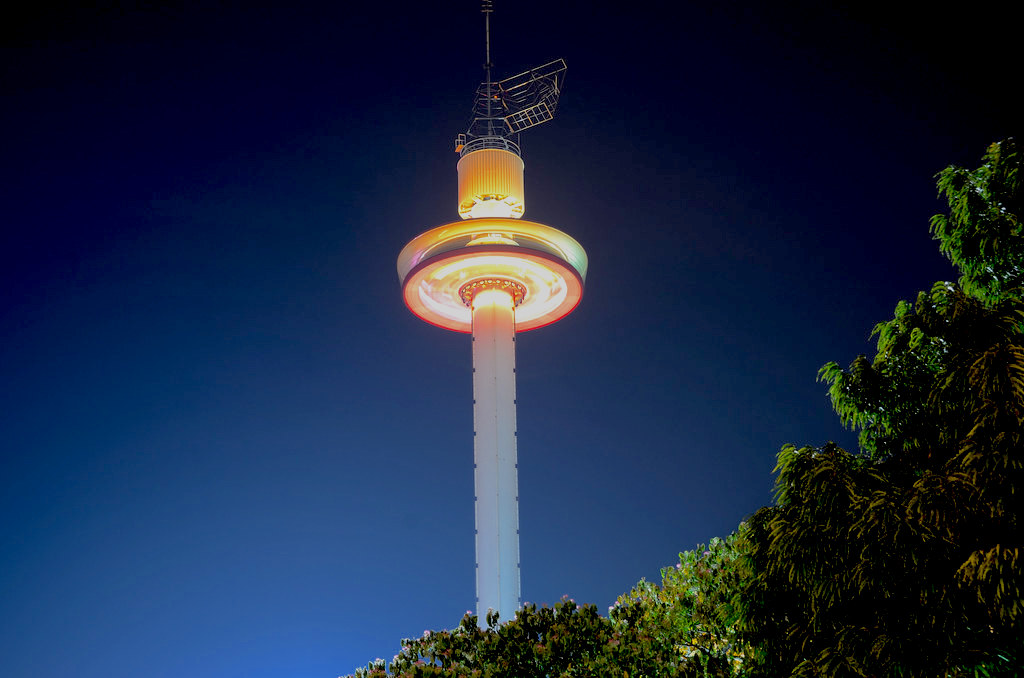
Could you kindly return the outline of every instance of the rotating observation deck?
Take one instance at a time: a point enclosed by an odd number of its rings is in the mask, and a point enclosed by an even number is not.
[[[446,224],[430,230],[411,240],[400,253],[397,266],[405,303],[415,315],[428,322],[446,329],[467,333],[472,332],[472,313],[468,300],[471,290],[492,281],[495,286],[510,282],[509,287],[516,290],[515,326],[516,332],[535,329],[554,322],[569,314],[581,301],[587,268],[587,256],[581,245],[562,231],[543,224],[512,218],[484,217]]]

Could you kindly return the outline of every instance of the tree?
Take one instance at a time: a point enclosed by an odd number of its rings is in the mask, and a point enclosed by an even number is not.
[[[672,677],[688,675],[680,672],[676,654],[671,645],[651,635],[637,621],[623,618],[616,623],[599,615],[593,605],[578,606],[572,600],[565,599],[551,607],[538,607],[528,604],[519,610],[512,621],[499,625],[496,613],[489,616],[487,629],[479,629],[475,615],[467,613],[457,628],[451,631],[425,632],[421,638],[403,640],[403,648],[390,663],[380,660],[356,672],[354,678],[383,678],[387,676],[407,678],[450,677],[510,678],[570,676],[625,676]]]
[[[743,676],[746,651],[738,636],[736,625],[739,613],[739,594],[746,575],[742,554],[745,550],[745,525],[741,524],[738,530],[724,539],[714,538],[707,544],[679,554],[679,563],[661,570],[661,586],[642,580],[629,592],[620,596],[610,610],[610,618],[618,624],[634,624],[676,651],[682,675],[721,678]]]
[[[877,353],[872,361],[861,355],[845,370],[829,362],[818,376],[829,384],[832,403],[843,423],[858,432],[859,451],[852,454],[831,443],[822,447],[784,447],[778,456],[775,506],[758,511],[750,520],[748,565],[753,573],[744,590],[740,627],[751,646],[751,663],[756,671],[769,676],[950,676],[1014,675],[1023,660],[1024,621],[1021,504],[1024,491],[1024,317],[1021,155],[1013,138],[991,145],[977,170],[949,167],[938,175],[939,192],[947,198],[951,214],[932,217],[932,233],[961,275],[958,283],[938,282],[913,303],[899,302],[892,320],[876,325]]]
[[[608,618],[600,616],[593,605],[580,606],[566,598],[552,608],[526,604],[511,621],[499,626],[497,614],[487,617],[487,629],[479,629],[476,616],[468,613],[454,631],[425,632],[421,638],[402,640],[402,650],[389,662],[379,660],[356,672],[355,678],[495,677],[602,676],[697,678],[737,678],[743,675],[744,652],[735,632],[740,587],[743,577],[742,547],[744,526],[731,536],[680,554],[678,565],[663,569],[661,587],[642,580],[610,608]]]

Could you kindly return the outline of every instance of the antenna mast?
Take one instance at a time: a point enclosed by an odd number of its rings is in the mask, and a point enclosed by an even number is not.
[[[493,12],[493,0],[482,0],[481,9],[485,19],[485,80],[477,88],[474,100],[472,119],[466,133],[457,135],[455,149],[461,156],[481,149],[500,149],[521,155],[517,137],[521,131],[553,119],[563,84],[566,67],[564,60],[558,59],[497,82],[493,81],[490,42],[490,16]]]
[[[490,51],[490,16],[493,12],[493,0],[482,0],[482,12],[485,18],[485,63],[487,107],[488,132],[489,136],[494,136],[492,106],[494,97],[493,93],[492,76],[492,65]]]

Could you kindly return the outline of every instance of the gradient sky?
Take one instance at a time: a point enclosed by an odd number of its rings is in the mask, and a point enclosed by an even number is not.
[[[427,325],[404,309],[394,266],[399,249],[417,233],[456,218],[455,134],[465,130],[483,59],[482,20],[475,0],[451,2],[324,4],[191,3],[185,8],[92,9],[9,18],[3,26],[0,285],[0,674],[8,678],[192,678],[333,677],[397,651],[401,638],[455,625],[474,604],[470,338]],[[940,209],[932,176],[950,162],[975,167],[988,143],[1021,130],[1005,94],[1019,87],[1006,18],[974,1],[951,13],[895,14],[881,5],[621,3],[497,0],[493,24],[493,58],[501,78],[561,56],[570,66],[557,119],[523,135],[528,217],[573,234],[590,253],[590,270],[582,306],[557,325],[520,335],[517,345],[522,584],[524,600],[552,604],[565,594],[605,610],[614,598],[700,542],[725,534],[770,499],[775,452],[784,444],[853,443],[834,415],[815,373],[823,363],[871,352],[870,329],[904,299],[953,273],[928,234],[928,218]]]

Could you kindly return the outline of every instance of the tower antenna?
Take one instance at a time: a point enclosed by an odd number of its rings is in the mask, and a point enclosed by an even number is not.
[[[471,126],[457,137],[459,221],[434,228],[412,239],[399,254],[397,268],[405,304],[417,317],[442,328],[472,334],[477,621],[484,627],[492,610],[503,620],[510,620],[520,605],[518,456],[516,430],[515,334],[553,323],[567,315],[581,302],[588,258],[580,243],[556,228],[521,219],[524,212],[524,165],[516,139],[521,131],[553,119],[567,66],[561,58],[499,82],[492,81],[490,53],[490,15],[493,11],[492,0],[482,0],[485,21],[485,81],[476,89]]]
[[[490,39],[489,20],[490,16],[493,12],[493,0],[482,0],[482,7],[481,11],[485,17],[485,41],[486,57],[485,66],[489,75],[492,65],[490,58]],[[490,79],[488,76],[488,82]]]
[[[481,9],[485,19],[485,80],[477,88],[470,125],[465,133],[457,135],[455,149],[462,156],[474,151],[486,148],[504,149],[520,155],[519,132],[553,119],[564,81],[566,65],[563,59],[558,59],[497,82],[493,81],[490,38],[490,17],[493,12],[493,0],[482,0]]]
[[[493,0],[482,0],[482,10],[485,20],[485,61],[484,66],[486,78],[487,114],[489,133],[493,135],[493,124],[492,107],[493,103],[492,70],[493,65],[491,61],[490,48],[490,17],[493,12]]]

